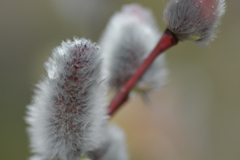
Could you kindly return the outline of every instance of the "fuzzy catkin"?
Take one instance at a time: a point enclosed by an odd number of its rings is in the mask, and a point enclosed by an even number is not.
[[[28,109],[26,121],[29,125],[28,130],[30,138],[32,151],[37,155],[31,159],[46,159],[77,160],[87,152],[98,148],[101,143],[101,135],[103,126],[106,122],[106,110],[104,109],[105,101],[105,88],[102,82],[101,67],[102,59],[99,47],[87,40],[83,39],[74,38],[74,41],[62,42],[62,45],[54,49],[52,55],[45,64],[48,76],[38,83],[31,104],[27,107]]]
[[[110,87],[113,88],[118,89],[134,74],[137,69],[147,57],[154,48],[159,40],[161,35],[158,30],[156,24],[155,20],[150,10],[144,8],[137,4],[131,4],[129,5],[123,6],[121,11],[116,13],[112,17],[109,22],[105,31],[102,36],[100,43],[104,54],[104,62],[109,83]],[[140,80],[135,88],[141,90],[146,90],[155,88],[165,83],[165,79],[167,74],[167,70],[165,67],[166,63],[165,60],[164,55],[160,55],[154,62]]]
[[[97,159],[98,160],[127,160],[129,159],[128,155],[127,148],[126,140],[124,132],[118,127],[114,125],[109,125],[107,126],[106,126],[104,131],[105,133],[102,138],[103,140],[103,142],[100,148],[94,151],[89,155],[93,160]]]
[[[111,125],[107,127],[108,137],[109,137],[108,139],[109,145],[108,145],[106,153],[99,159],[101,160],[127,160],[129,159],[128,156],[126,141],[126,139],[124,133],[119,127],[112,125]]]
[[[225,0],[171,0],[167,5],[164,11],[164,19],[167,26],[173,33],[175,33],[180,40],[184,40],[189,39],[194,41],[200,44],[206,44],[211,41],[216,37],[216,27],[220,24],[220,20],[222,16],[225,12]]]

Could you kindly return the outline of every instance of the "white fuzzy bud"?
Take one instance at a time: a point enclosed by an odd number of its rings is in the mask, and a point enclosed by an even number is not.
[[[149,55],[156,45],[159,40],[161,35],[158,31],[154,18],[150,10],[144,8],[139,5],[134,4],[123,6],[121,11],[116,13],[110,20],[100,42],[100,46],[102,47],[104,56],[104,62],[109,80],[110,87],[117,89],[121,87],[135,72],[145,59]],[[137,89],[142,90],[146,90],[154,88],[159,86],[163,83],[167,73],[165,66],[165,60],[164,55],[160,55],[154,62],[140,80],[136,87]]]
[[[225,0],[171,0],[166,7],[164,14],[164,19],[167,26],[181,41],[186,39],[195,41],[201,44],[206,44],[210,41],[214,39],[216,32],[216,28],[219,24],[222,16],[225,12]]]
[[[96,160],[94,159],[103,160],[129,160],[128,155],[126,141],[124,133],[120,128],[114,125],[110,125],[105,127],[105,133],[103,137],[102,137],[104,141],[103,142],[101,146],[102,147],[97,150],[96,150],[90,154],[91,159]]]
[[[99,147],[101,143],[101,133],[103,133],[102,129],[106,122],[105,97],[105,88],[102,82],[101,71],[101,63],[102,59],[99,51],[99,47],[87,40],[75,38],[73,42],[70,41],[62,42],[62,45],[54,49],[52,56],[45,64],[48,75],[44,80],[38,83],[33,98],[32,103],[27,107],[28,109],[26,120],[29,125],[28,131],[30,136],[32,152],[38,154],[31,159],[48,159],[75,160],[79,159],[82,155]]]

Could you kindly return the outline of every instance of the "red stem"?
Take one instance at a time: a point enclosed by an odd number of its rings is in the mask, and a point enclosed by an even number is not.
[[[156,57],[169,48],[174,45],[177,44],[178,40],[177,39],[171,31],[167,29],[160,40],[155,48],[152,52],[148,57],[141,65],[137,70],[133,76],[129,79],[119,91],[113,99],[110,104],[109,107],[108,115],[112,116],[117,110],[119,107],[120,109],[121,104],[123,104],[127,98],[129,93],[147,69],[152,63]]]

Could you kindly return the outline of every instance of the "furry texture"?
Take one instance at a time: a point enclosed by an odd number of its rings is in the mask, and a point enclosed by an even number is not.
[[[31,159],[52,159],[54,158],[62,160],[75,160],[79,158],[87,152],[98,148],[101,143],[101,133],[103,133],[102,128],[106,121],[106,111],[104,108],[105,99],[104,98],[105,88],[102,82],[101,71],[101,63],[102,59],[98,47],[87,40],[75,38],[73,42],[70,41],[62,42],[62,45],[54,49],[52,56],[45,64],[48,75],[44,80],[38,83],[31,104],[27,107],[28,109],[26,120],[29,125],[28,131],[30,136],[32,152],[37,153],[37,155]]]
[[[128,155],[126,141],[124,133],[120,128],[114,125],[108,125],[110,126],[106,126],[104,136],[102,137],[104,141],[103,142],[101,146],[102,147],[97,150],[96,150],[90,154],[91,159],[106,160],[129,160]]]
[[[171,0],[168,4],[164,12],[164,18],[165,22],[169,29],[177,35],[180,40],[190,39],[195,41],[201,44],[207,44],[208,42],[213,40],[216,35],[216,31],[215,28],[219,25],[221,17],[225,12],[225,0]]]
[[[139,5],[135,4],[130,4],[123,7],[121,11],[116,13],[110,20],[100,42],[100,46],[102,47],[104,53],[105,65],[108,77],[110,87],[113,88],[118,89],[132,76],[143,61],[150,53],[152,51],[159,40],[161,35],[158,31],[154,18],[150,10],[144,8]],[[147,71],[143,76],[135,88],[140,91],[145,91],[162,85],[167,74],[167,71],[165,67],[165,59],[163,54],[156,59],[151,67]]]

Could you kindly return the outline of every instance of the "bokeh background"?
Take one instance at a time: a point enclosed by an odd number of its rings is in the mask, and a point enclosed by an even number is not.
[[[160,90],[150,94],[151,106],[144,103],[140,96],[134,96],[128,101],[111,122],[121,126],[125,131],[128,143],[128,148],[131,160],[240,160],[240,45],[239,41],[240,33],[240,0],[227,0],[227,11],[219,28],[218,38],[208,47],[200,47],[191,42],[183,42],[167,51],[167,59],[170,72],[169,83]],[[163,10],[167,0],[63,0],[36,1],[20,0],[0,0],[0,160],[26,160],[30,155],[28,145],[28,137],[25,130],[26,126],[24,120],[26,105],[30,103],[34,86],[45,72],[42,64],[48,57],[54,47],[60,44],[62,40],[70,39],[74,36],[85,37],[97,42],[109,19],[114,12],[120,9],[123,4],[138,3],[146,7],[151,8],[162,31],[165,27],[163,20]]]

